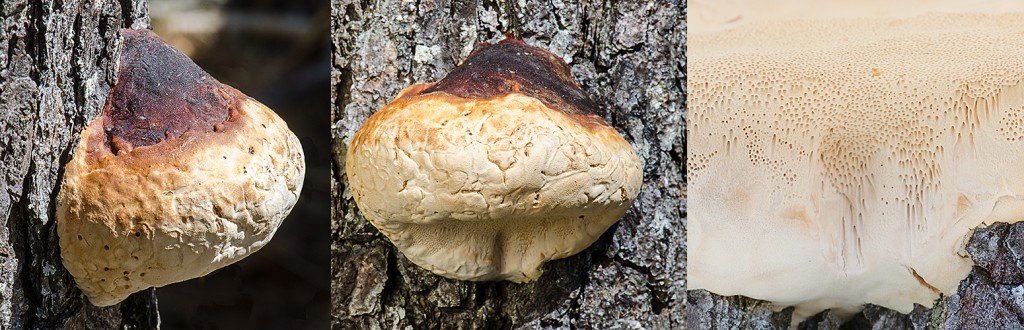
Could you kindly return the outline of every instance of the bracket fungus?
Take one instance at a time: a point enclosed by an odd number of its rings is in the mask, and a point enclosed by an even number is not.
[[[510,38],[495,44],[480,43],[460,66],[436,83],[414,85],[401,92],[396,99],[369,118],[352,139],[346,158],[346,169],[353,197],[366,218],[392,241],[400,251],[414,263],[437,274],[461,280],[506,280],[524,282],[539,278],[543,262],[570,256],[586,248],[625,213],[639,193],[643,176],[639,159],[631,146],[595,112],[597,106],[572,78],[567,64],[552,53]]]
[[[918,304],[931,307],[940,294],[951,294],[971,270],[972,261],[963,248],[975,226],[1024,220],[1024,37],[1024,14],[971,14],[946,12],[896,18],[871,18],[762,20],[752,23],[691,33],[689,41],[688,252],[688,289],[704,289],[722,295],[743,295],[773,302],[778,307],[795,306],[795,322],[828,308],[848,316],[870,303],[908,313]]]
[[[123,29],[117,80],[99,117],[87,124],[72,160],[67,164],[57,203],[57,226],[63,263],[92,304],[103,307],[116,304],[134,292],[202,276],[243,258],[265,245],[294,205],[301,189],[305,168],[301,146],[284,121],[265,106],[238,91],[215,80],[186,57],[148,30]]]

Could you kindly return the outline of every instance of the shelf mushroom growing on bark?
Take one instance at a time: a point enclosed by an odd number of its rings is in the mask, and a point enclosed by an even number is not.
[[[266,244],[294,205],[301,189],[305,172],[303,152],[296,136],[288,129],[285,122],[264,105],[215,80],[185,56],[147,30],[124,29],[117,78],[100,116],[87,125],[71,161],[67,164],[57,203],[57,226],[63,263],[93,305],[104,306],[116,304],[135,292],[202,276],[246,257]]]
[[[796,306],[794,322],[826,309],[848,317],[869,303],[908,313],[916,303],[930,308],[937,297],[955,292],[974,264],[963,248],[975,226],[1024,220],[1024,37],[1024,13],[984,14],[929,13],[905,18],[812,19],[763,20],[718,30],[692,23],[689,52],[688,184],[688,289],[704,289],[723,296],[742,295],[773,302],[776,307]]]
[[[368,119],[353,137],[346,157],[346,170],[352,194],[361,212],[412,262],[439,275],[462,280],[506,280],[521,282],[537,279],[545,261],[572,256],[587,247],[626,212],[639,193],[642,180],[641,164],[631,145],[594,112],[597,107],[572,78],[567,64],[553,54],[513,38],[494,44],[480,43],[464,62],[439,82],[409,86],[393,101]]]

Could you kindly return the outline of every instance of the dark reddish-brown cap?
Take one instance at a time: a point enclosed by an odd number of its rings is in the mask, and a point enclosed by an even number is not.
[[[107,135],[106,143],[113,154],[143,146],[154,145],[166,139],[179,137],[187,132],[200,133],[210,132],[229,119],[237,107],[237,99],[246,97],[239,92],[220,83],[204,71],[186,56],[164,42],[151,31],[139,29],[122,29],[123,43],[119,64],[118,80],[110,93],[102,114],[105,118],[103,127]]]
[[[518,92],[538,99],[549,107],[586,121],[595,121],[606,125],[602,118],[597,116],[597,106],[582,89],[572,76],[568,65],[558,56],[542,48],[531,46],[518,39],[507,38],[495,44],[479,43],[464,62],[436,84],[425,89],[421,93],[443,92],[460,97],[477,99],[494,97]]]

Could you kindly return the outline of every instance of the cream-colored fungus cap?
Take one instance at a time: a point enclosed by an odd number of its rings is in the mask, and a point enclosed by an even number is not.
[[[373,115],[353,137],[346,158],[347,177],[357,205],[369,221],[381,231],[414,263],[439,275],[462,280],[491,280],[530,281],[540,276],[543,262],[574,255],[588,246],[625,213],[639,193],[643,178],[640,163],[631,145],[594,113],[596,106],[571,77],[567,65],[551,53],[511,38],[497,44],[480,44],[462,64],[437,84],[422,84],[407,88],[391,103]]]
[[[742,295],[774,302],[779,308],[796,305],[796,321],[828,308],[850,315],[868,302],[907,313],[917,304],[931,307],[940,294],[951,294],[971,270],[972,262],[963,247],[975,227],[996,222],[1017,222],[1024,217],[1024,13],[961,14],[944,12],[900,18],[769,19],[689,36],[688,201],[688,289],[703,289],[722,295]]]
[[[72,160],[67,164],[57,206],[57,226],[63,263],[93,305],[106,306],[118,303],[134,292],[195,278],[242,259],[265,245],[294,205],[301,189],[305,171],[302,149],[296,137],[273,111],[230,87],[221,84],[150,31],[125,29],[118,76],[101,116],[87,124]]]

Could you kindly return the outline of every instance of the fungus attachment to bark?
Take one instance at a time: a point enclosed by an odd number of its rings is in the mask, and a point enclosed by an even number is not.
[[[850,316],[868,302],[907,313],[917,304],[930,307],[940,295],[953,293],[974,265],[963,247],[975,227],[996,222],[1015,222],[1024,219],[1024,37],[1024,13],[996,14],[930,13],[901,18],[765,19],[721,29],[696,25],[689,38],[688,201],[687,287],[729,296],[742,295],[773,302],[777,307],[795,306],[796,322],[825,309]]]
[[[293,207],[301,190],[305,169],[301,145],[282,119],[262,104],[215,80],[185,56],[147,30],[124,29],[117,78],[100,116],[86,125],[72,160],[67,164],[57,203],[57,226],[63,263],[92,304],[99,306],[113,305],[135,292],[201,276],[241,259],[264,246]]]
[[[506,280],[522,282],[538,278],[543,262],[574,255],[588,246],[625,213],[639,193],[642,180],[641,164],[631,145],[595,113],[596,105],[572,78],[567,64],[553,54],[515,39],[507,39],[496,44],[480,44],[461,65],[437,83],[413,85],[400,93],[396,99],[369,118],[352,139],[346,158],[346,169],[351,191],[360,211],[414,263],[444,277],[467,280]]]

